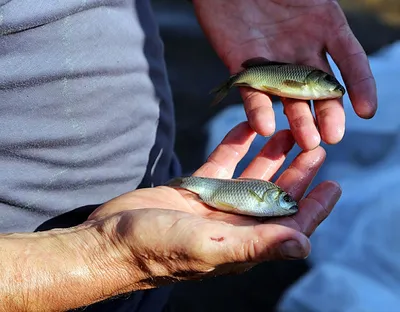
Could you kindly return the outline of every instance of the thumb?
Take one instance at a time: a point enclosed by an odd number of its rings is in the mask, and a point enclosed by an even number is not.
[[[222,264],[233,263],[237,264],[242,263],[259,263],[265,261],[296,259],[303,259],[307,257],[311,249],[309,239],[303,234],[291,228],[276,224],[262,224],[247,226],[236,226],[228,224],[224,224],[224,226],[209,232],[208,247],[212,254],[217,266]]]

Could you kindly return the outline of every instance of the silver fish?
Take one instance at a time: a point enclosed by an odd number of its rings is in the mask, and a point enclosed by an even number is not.
[[[335,77],[321,70],[311,66],[271,61],[258,57],[243,62],[242,66],[244,70],[229,77],[229,79],[214,89],[209,93],[217,93],[211,105],[217,105],[229,92],[232,87],[249,87],[275,96],[305,100],[318,100],[340,98],[345,94],[346,90]]]
[[[166,186],[182,188],[197,194],[204,203],[218,210],[237,214],[261,217],[286,216],[294,214],[298,211],[298,206],[294,199],[274,183],[267,181],[255,179],[240,178],[236,179],[221,179],[190,176],[191,177],[179,177],[166,182]]]

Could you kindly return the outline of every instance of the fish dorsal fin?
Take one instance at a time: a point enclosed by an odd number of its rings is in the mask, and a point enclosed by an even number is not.
[[[240,65],[244,68],[248,68],[256,66],[267,65],[285,65],[288,63],[273,61],[269,60],[263,57],[257,57],[246,60]]]

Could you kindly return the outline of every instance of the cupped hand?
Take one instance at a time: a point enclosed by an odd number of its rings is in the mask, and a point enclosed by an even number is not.
[[[340,70],[355,112],[362,118],[373,118],[377,108],[377,99],[375,83],[366,54],[349,27],[344,14],[337,1],[332,0],[193,0],[196,14],[200,24],[215,50],[232,74],[241,71],[241,63],[249,58],[262,57],[276,61],[311,65],[331,73],[332,71],[327,60],[326,51],[330,54]],[[287,99],[282,99],[284,110],[297,143],[303,150],[310,150],[319,145],[321,140],[329,144],[335,144],[342,139],[345,129],[345,116],[342,100],[333,100],[315,101],[314,105],[316,121],[306,101]],[[264,136],[271,135],[275,130],[275,119],[270,96],[252,89],[241,88],[246,113],[251,126],[255,131]]]
[[[303,259],[310,253],[310,244],[308,238],[322,221],[328,216],[341,194],[341,190],[336,183],[327,181],[319,185],[303,199],[303,195],[325,159],[325,152],[321,146],[311,151],[300,153],[290,166],[275,182],[299,202],[299,212],[294,216],[270,219],[264,222],[252,217],[230,214],[218,211],[202,203],[197,196],[187,191],[163,186],[136,190],[122,195],[102,205],[90,216],[89,220],[105,220],[108,216],[119,215],[119,220],[111,239],[123,244],[131,263],[140,263],[141,270],[146,272],[146,282],[155,285],[177,279],[195,279],[210,275],[215,275],[240,271],[244,268],[263,261],[282,259]],[[231,178],[236,166],[248,150],[256,134],[246,121],[232,129],[209,157],[207,162],[193,174],[208,177]],[[240,176],[270,180],[284,162],[286,155],[294,145],[294,140],[289,129],[275,134]]]

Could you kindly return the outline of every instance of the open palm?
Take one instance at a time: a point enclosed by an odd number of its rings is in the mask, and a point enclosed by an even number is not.
[[[264,57],[271,60],[311,65],[332,73],[326,57],[326,51],[330,54],[340,70],[356,113],[363,118],[371,118],[375,113],[377,105],[375,81],[371,72],[366,54],[348,26],[346,19],[337,1],[327,0],[193,0],[195,10],[200,23],[216,52],[232,73],[240,71],[242,62],[252,57]],[[329,100],[315,102],[316,123],[307,101],[282,99],[285,112],[297,143],[304,149],[313,149],[320,143],[321,137],[326,143],[335,144],[343,138],[345,125],[345,117],[341,100]],[[246,88],[241,88],[246,114],[253,129],[262,135],[271,135],[275,129],[274,113],[270,97],[260,92]]]
[[[153,188],[140,189],[120,196],[103,205],[91,215],[91,219],[98,218],[122,211],[147,208],[154,208],[185,212],[190,216],[190,223],[197,218],[210,221],[216,227],[220,221],[236,225],[251,225],[264,224],[257,219],[252,217],[236,215],[218,211],[202,203],[196,194],[183,190],[162,186]],[[246,153],[256,134],[250,127],[248,123],[243,122],[230,131],[221,143],[210,156],[205,164],[193,174],[199,176],[225,178],[231,178],[237,164]],[[340,196],[340,190],[337,184],[333,182],[324,182],[317,187],[304,199],[300,201],[299,212],[293,216],[270,219],[269,223],[276,223],[287,226],[308,236],[312,233],[319,224],[329,213]],[[293,148],[294,140],[290,131],[284,130],[275,134],[240,176],[244,177],[270,180],[278,170],[285,160],[285,155]],[[325,159],[325,152],[322,148],[300,153],[287,170],[275,182],[291,195],[298,201],[302,198],[306,190]],[[177,219],[182,218],[183,214],[177,214]]]

